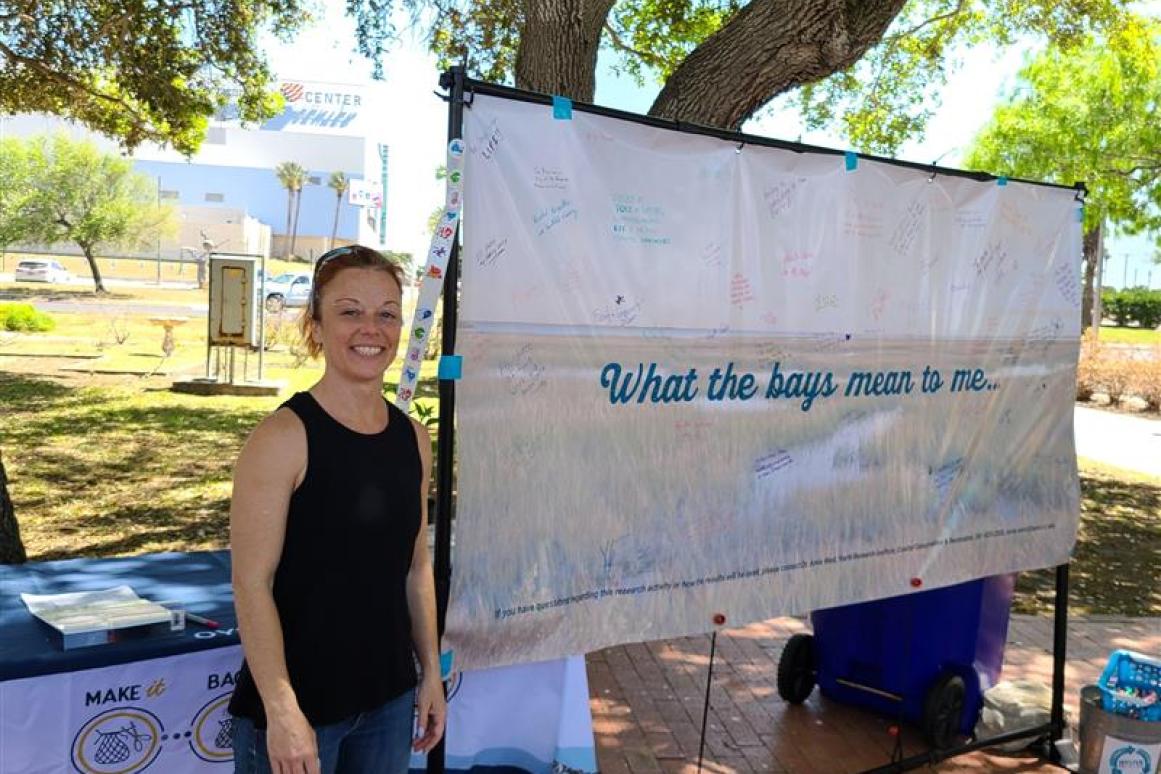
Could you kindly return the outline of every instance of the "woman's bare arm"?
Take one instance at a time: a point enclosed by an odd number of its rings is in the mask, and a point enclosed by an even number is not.
[[[283,634],[273,596],[273,581],[284,543],[290,497],[305,473],[307,458],[306,433],[301,421],[289,410],[284,408],[262,421],[245,444],[236,465],[230,519],[233,588],[241,638],[247,663],[263,702],[268,722],[268,749],[274,770],[317,772],[318,758],[314,733],[300,709],[289,678],[284,651]]]

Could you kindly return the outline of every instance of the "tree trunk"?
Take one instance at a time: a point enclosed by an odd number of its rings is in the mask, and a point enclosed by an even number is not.
[[[8,493],[6,471],[4,466],[2,453],[0,453],[0,564],[21,564],[27,561],[27,556],[20,535],[19,525],[16,519],[14,507]]]
[[[302,191],[299,190],[294,193],[294,215],[290,233],[290,246],[289,250],[291,255],[294,255],[301,203]]]
[[[286,225],[285,234],[286,240],[284,243],[284,258],[289,259],[291,252],[290,236],[293,218],[294,200],[294,193],[293,189],[288,187],[288,199]]]
[[[675,70],[649,110],[650,115],[699,124],[736,130],[752,114],[776,95],[807,83],[817,81],[852,65],[880,40],[906,0],[752,0],[727,23],[695,49]]]
[[[1083,254],[1084,258],[1083,279],[1083,291],[1081,309],[1081,325],[1082,331],[1093,326],[1093,297],[1096,268],[1101,257],[1098,253],[1100,249],[1101,237],[1101,225],[1099,224],[1091,230],[1085,233],[1083,237]]]
[[[517,88],[563,96],[583,102],[592,102],[595,92],[595,74],[601,34],[609,12],[615,0],[524,0],[524,21],[517,53],[515,69]]]
[[[336,199],[336,205],[331,236],[328,245],[328,250],[333,249],[337,234],[337,230],[341,207],[343,193],[338,191]]]
[[[95,292],[99,294],[104,294],[108,292],[103,284],[103,280],[94,255],[91,246],[80,244],[86,259],[90,268],[91,274],[95,284]]]

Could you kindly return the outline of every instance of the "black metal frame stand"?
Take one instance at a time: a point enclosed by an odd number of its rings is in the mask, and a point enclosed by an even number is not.
[[[1063,702],[1068,610],[1069,564],[1056,567],[1051,719],[1049,723],[1033,728],[969,742],[956,747],[932,751],[869,770],[863,774],[882,774],[912,770],[963,754],[1017,740],[1047,738],[1047,760],[1059,764],[1059,755],[1055,744],[1064,734]],[[439,380],[439,411],[434,573],[436,586],[438,632],[441,639],[444,632],[452,570],[450,558],[453,510],[455,381]],[[847,152],[636,114],[598,106],[573,102],[573,109],[664,129],[715,137],[743,145],[747,144],[842,157]],[[463,136],[463,109],[471,104],[466,95],[483,94],[551,106],[553,97],[469,79],[463,66],[455,66],[441,76],[440,85],[447,93],[444,99],[449,102],[448,141]],[[457,231],[446,273],[443,294],[443,319],[442,352],[446,355],[454,354],[458,309],[459,257],[459,235]],[[862,158],[912,169],[985,181],[998,179],[994,175],[858,154]],[[443,774],[445,766],[443,741],[428,756],[428,772]],[[1083,183],[1070,186],[1026,180],[1019,181],[1049,187],[1083,191]],[[707,681],[706,710],[708,712],[710,671]]]

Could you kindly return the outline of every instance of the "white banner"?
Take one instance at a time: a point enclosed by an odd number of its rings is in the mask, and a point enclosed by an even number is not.
[[[232,719],[227,710],[241,656],[239,645],[116,666],[0,682],[0,770],[5,774],[56,774],[73,771],[89,774],[132,774],[146,769],[171,774],[204,774],[208,771],[228,772],[233,769]]]
[[[242,658],[240,646],[229,647],[121,665],[0,682],[0,774],[56,774],[71,771],[87,774],[133,774],[147,769],[168,774],[224,774],[233,770],[232,719],[227,709]],[[445,762],[448,771],[469,771],[492,766],[538,774],[597,772],[584,657],[574,656],[566,659],[452,675],[448,683],[448,712]],[[426,756],[412,755],[411,771],[425,771]]]
[[[722,620],[729,624],[882,597],[1066,561],[1075,539],[1079,494],[1072,429],[1080,297],[1080,206],[1072,191],[1006,181],[976,181],[846,157],[735,144],[585,113],[479,95],[465,114],[465,236],[458,354],[463,355],[463,378],[457,393],[458,505],[447,643],[464,669],[561,656],[617,643],[707,631]]]
[[[444,768],[449,772],[493,771],[497,768],[534,774],[590,774],[598,771],[594,744],[585,661],[583,656],[463,673],[453,673],[447,683],[448,710]],[[413,772],[426,770],[426,756],[413,754],[410,765]]]

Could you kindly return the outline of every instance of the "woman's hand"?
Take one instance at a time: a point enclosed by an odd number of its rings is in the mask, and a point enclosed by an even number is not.
[[[301,711],[297,709],[281,712],[269,718],[267,733],[267,749],[272,771],[276,774],[320,774],[320,763],[315,732]]]
[[[433,749],[443,736],[447,711],[443,688],[438,676],[425,674],[417,690],[416,696],[418,724],[418,735],[413,744],[413,751],[421,753],[426,753]]]

